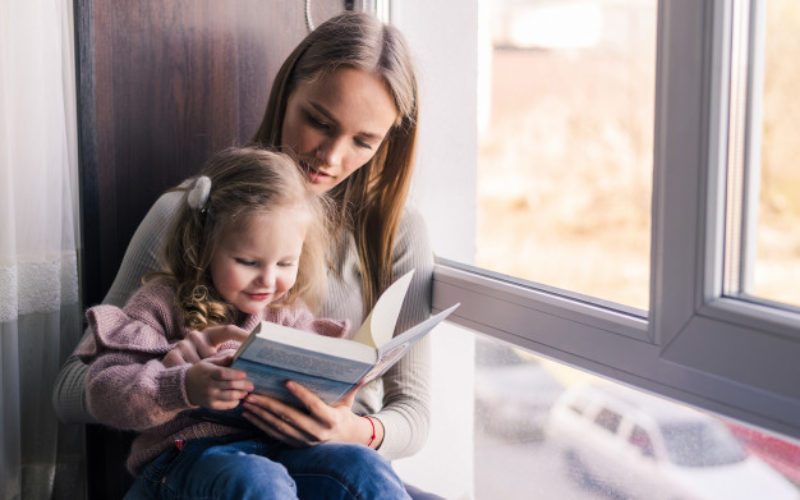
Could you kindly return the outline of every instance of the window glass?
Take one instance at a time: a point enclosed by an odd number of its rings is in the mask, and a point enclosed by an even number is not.
[[[628,442],[640,450],[643,456],[654,457],[654,452],[652,442],[648,434],[644,429],[637,425],[635,425],[630,434]]]
[[[480,21],[491,23],[485,61],[478,74],[489,81],[479,99],[479,140],[477,240],[476,264],[490,270],[641,309],[648,309],[649,262],[656,22],[656,0],[592,0],[555,2],[506,0],[489,2],[491,15]]]
[[[595,419],[595,424],[613,434],[617,431],[621,419],[620,415],[606,408],[602,408]]]
[[[702,411],[605,380],[493,339],[476,336],[474,466],[476,499],[505,499],[554,498],[573,500],[618,498],[641,499],[664,498],[745,498],[794,499],[800,498],[800,445],[761,432]],[[614,426],[622,419],[621,432],[613,436],[592,421],[604,407],[623,413],[600,418]],[[583,408],[583,414],[574,411],[574,407]]]
[[[797,61],[800,56],[800,3],[795,0],[772,0],[766,2],[765,25],[761,138],[759,211],[753,289],[746,291],[754,295],[776,301],[800,306],[800,244],[800,168],[796,165],[800,155],[800,142],[797,137],[800,126],[800,96],[797,91],[800,86],[800,65],[787,61]]]

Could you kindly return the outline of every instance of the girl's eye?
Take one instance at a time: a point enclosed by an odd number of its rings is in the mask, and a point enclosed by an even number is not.
[[[257,262],[241,258],[236,258],[235,261],[240,264],[247,266],[252,266],[250,267],[257,265]]]
[[[278,266],[283,267],[292,267],[296,265],[296,262],[294,261],[282,261],[278,263]]]

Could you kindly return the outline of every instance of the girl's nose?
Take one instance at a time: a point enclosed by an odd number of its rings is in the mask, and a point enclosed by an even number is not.
[[[274,284],[275,278],[275,274],[272,266],[267,266],[262,269],[258,276],[258,280],[260,285],[268,289],[272,289]]]

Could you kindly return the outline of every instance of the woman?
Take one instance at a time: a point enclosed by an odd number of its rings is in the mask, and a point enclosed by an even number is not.
[[[308,181],[316,192],[330,194],[339,207],[338,234],[331,246],[328,297],[319,315],[347,320],[358,326],[382,289],[409,269],[417,269],[398,322],[399,332],[425,318],[430,312],[430,288],[433,263],[424,224],[418,215],[403,208],[411,179],[418,111],[417,86],[405,43],[398,31],[364,14],[346,13],[327,21],[306,37],[287,59],[275,77],[265,115],[253,142],[291,152],[307,175]],[[307,415],[264,396],[249,395],[247,406],[257,426],[270,437],[296,447],[328,442],[368,444],[387,460],[409,456],[419,449],[427,437],[429,417],[429,346],[424,339],[379,380],[361,388],[355,396],[336,406],[327,406],[303,387],[295,387],[294,394],[309,407]],[[167,192],[153,206],[133,236],[115,280],[104,302],[121,306],[140,283],[141,276],[158,269],[157,257],[181,192]],[[61,420],[84,422],[91,421],[85,408],[84,383],[86,367],[74,354],[65,362],[55,388],[54,402]],[[191,336],[165,357],[165,363],[192,362],[212,354],[217,343],[241,333],[229,329]]]

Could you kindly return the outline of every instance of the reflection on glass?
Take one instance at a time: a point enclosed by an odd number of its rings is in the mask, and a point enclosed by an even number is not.
[[[498,341],[478,336],[476,340],[475,401],[475,499],[502,499],[554,498],[568,500],[607,499],[755,499],[800,499],[800,446],[698,410],[616,384],[567,367]]]
[[[720,422],[708,421],[673,422],[661,425],[660,430],[663,437],[668,458],[676,465],[688,467],[705,467],[731,464],[744,461],[746,456],[740,444],[730,436],[729,432]]]
[[[482,70],[492,74],[478,113],[486,117],[479,134],[477,264],[487,269],[643,309],[648,308],[650,215],[652,162],[656,20],[656,0],[513,1],[488,1],[490,38],[484,42],[491,47]]]
[[[800,305],[800,247],[800,172],[796,161],[800,156],[800,142],[796,140],[800,127],[800,97],[796,91],[800,86],[800,65],[794,63],[800,56],[800,3],[795,0],[770,0],[766,5],[765,59],[763,77],[761,179],[756,259],[753,288],[745,292],[776,301],[796,305]]]

